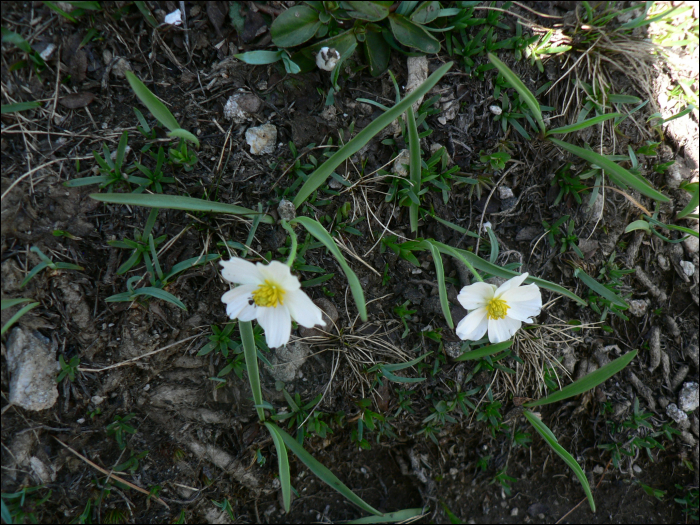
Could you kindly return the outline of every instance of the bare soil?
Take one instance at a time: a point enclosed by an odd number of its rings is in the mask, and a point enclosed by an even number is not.
[[[66,362],[78,355],[81,372],[58,385],[59,400],[49,409],[34,413],[8,404],[7,339],[2,343],[2,493],[42,484],[52,496],[35,511],[40,523],[74,522],[91,502],[94,521],[161,522],[232,522],[213,502],[230,501],[235,522],[327,522],[360,518],[363,513],[321,482],[290,454],[294,498],[290,515],[283,514],[273,442],[256,420],[246,375],[227,374],[222,388],[212,380],[227,363],[220,353],[197,357],[215,326],[228,322],[220,299],[226,288],[217,261],[183,273],[167,289],[187,306],[186,312],[164,301],[108,303],[105,298],[125,291],[127,278],[146,272],[142,264],[124,276],[116,273],[130,253],[106,244],[143,228],[149,210],[99,203],[88,196],[98,188],[65,188],[64,181],[93,175],[92,151],[115,150],[123,130],[129,130],[129,162],[146,159],[133,108],[138,107],[156,125],[135,97],[119,68],[130,67],[201,142],[196,166],[189,172],[167,166],[176,180],[165,193],[216,200],[275,213],[280,199],[296,195],[293,142],[302,165],[323,157],[323,145],[366,127],[381,111],[355,100],[362,97],[393,105],[395,91],[387,73],[374,79],[364,69],[341,77],[342,88],[330,110],[324,104],[330,80],[322,71],[287,76],[281,66],[249,66],[231,55],[265,46],[271,15],[282,3],[241,3],[246,29],[238,35],[227,15],[228,2],[187,2],[188,28],[151,28],[133,5],[117,1],[73,24],[38,2],[8,2],[3,5],[3,26],[20,34],[38,49],[52,43],[58,47],[39,76],[31,67],[12,67],[26,56],[9,43],[2,43],[2,103],[43,100],[42,109],[2,115],[2,298],[29,297],[41,304],[17,323],[22,330],[40,333]],[[307,290],[312,299],[329,299],[340,315],[330,335],[300,337],[312,350],[292,380],[282,386],[261,364],[264,398],[278,409],[286,406],[281,387],[307,401],[324,392],[320,406],[333,433],[306,438],[305,447],[368,503],[385,512],[425,506],[424,522],[468,521],[472,523],[685,523],[682,507],[672,500],[698,484],[698,411],[690,415],[690,427],[647,455],[643,450],[616,469],[599,445],[612,442],[606,420],[621,423],[630,417],[635,397],[656,429],[670,420],[664,408],[676,400],[684,381],[698,381],[698,243],[671,244],[623,229],[641,215],[636,203],[612,189],[591,210],[569,198],[553,206],[558,190],[550,184],[554,173],[570,160],[579,173],[586,167],[542,139],[525,140],[511,128],[505,134],[492,112],[495,73],[479,79],[464,74],[458,62],[433,91],[443,97],[426,121],[433,134],[421,140],[426,159],[434,143],[443,146],[464,177],[472,174],[482,152],[508,151],[513,159],[504,170],[488,174],[492,183],[479,198],[464,185],[453,187],[446,204],[437,190],[421,197],[437,216],[475,232],[489,220],[501,246],[498,264],[522,263],[520,270],[557,283],[587,299],[588,290],[573,274],[578,266],[595,277],[615,250],[620,268],[640,268],[664,294],[653,293],[634,273],[622,278],[628,300],[646,301],[641,314],[627,321],[610,314],[601,327],[599,314],[545,291],[547,306],[537,321],[542,328],[576,319],[592,327],[563,336],[545,328],[538,332],[545,355],[516,344],[522,363],[508,357],[502,364],[517,371],[470,374],[475,363],[457,363],[449,350],[459,341],[441,313],[432,258],[423,252],[418,268],[381,247],[380,236],[393,234],[409,240],[408,209],[384,201],[392,179],[368,177],[406,146],[402,137],[384,131],[337,173],[355,186],[350,191],[331,181],[302,213],[333,217],[346,202],[360,235],[337,231],[369,302],[369,322],[360,322],[339,264],[320,247],[307,251],[305,260],[336,276]],[[574,379],[633,348],[641,351],[628,368],[588,394],[542,409],[542,418],[587,473],[598,508],[593,514],[574,475],[518,414],[522,399],[542,396],[544,355],[562,359]],[[229,257],[224,241],[246,242],[251,221],[217,215],[160,210],[153,232],[171,242],[160,259],[165,268],[207,252]],[[676,182],[697,180],[697,110],[681,121],[686,128],[663,137],[658,156],[639,159],[643,176],[672,199],[658,217],[669,224],[689,199]],[[400,363],[432,351],[419,373],[428,380],[412,385],[412,411],[392,420],[395,436],[368,433],[369,451],[353,441],[362,399],[372,399],[371,409],[388,417],[397,413],[402,385],[385,381],[376,387],[366,370],[375,362]],[[435,402],[489,383],[508,432],[530,432],[533,443],[520,448],[505,432],[491,433],[488,424],[456,411],[433,441],[420,432]],[[671,112],[656,99],[622,124],[616,138],[596,127],[568,139],[620,153],[660,138],[644,122],[654,111]],[[646,98],[659,87],[636,74],[624,54],[599,63],[614,92]],[[583,51],[546,60],[544,73],[506,52],[500,55],[533,90],[564,75]],[[574,122],[581,94],[567,78],[541,98],[555,127]],[[417,233],[489,257],[485,234],[479,243],[426,216]],[[571,215],[584,257],[549,245],[541,222]],[[259,225],[250,260],[260,260],[268,252],[278,259],[288,237],[280,226]],[[279,132],[274,154],[252,155],[245,141],[246,128],[271,122]],[[228,98],[241,89],[261,102],[247,123],[228,122],[222,112]],[[570,2],[538,3],[532,8],[562,19],[547,19],[521,9],[513,11],[539,25],[576,21]],[[144,490],[160,486],[160,501],[112,482],[106,493],[106,472],[144,450],[137,468],[116,474]],[[19,283],[39,261],[32,245],[56,260],[80,264],[84,271],[42,271],[22,289]],[[105,427],[127,414],[134,414],[123,452]],[[406,58],[395,52],[389,65],[401,87],[407,83]],[[672,79],[675,71],[659,59],[642,62],[648,73]],[[90,104],[70,109],[60,100],[71,93],[89,93]],[[455,299],[459,286],[449,284],[454,322],[466,315]],[[458,265],[445,259],[445,273],[463,286]],[[508,494],[494,478],[501,470],[514,479]],[[175,10],[176,2],[147,2],[155,12]],[[644,492],[643,485],[666,491],[662,502]],[[425,329],[441,329],[442,344],[425,337]],[[393,310],[406,302],[413,313],[403,320]],[[654,173],[656,163],[677,161],[667,173]],[[431,72],[451,57],[429,56]],[[654,203],[633,192],[631,198],[651,210]],[[459,107],[450,120],[440,122],[454,100]],[[91,26],[100,37],[79,46]],[[694,264],[694,275],[684,274],[681,260]],[[582,65],[575,70],[587,82],[590,69]],[[300,272],[302,282],[320,274]],[[3,324],[16,311],[3,310]],[[614,414],[602,414],[606,402]]]

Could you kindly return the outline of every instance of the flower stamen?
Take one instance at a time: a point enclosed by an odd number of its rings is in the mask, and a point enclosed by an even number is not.
[[[266,307],[276,307],[283,304],[283,299],[286,291],[278,285],[267,280],[265,280],[264,284],[259,285],[257,289],[252,294],[253,300],[257,306]]]
[[[509,306],[504,300],[496,298],[492,298],[489,302],[486,307],[487,311],[487,318],[490,320],[497,320],[502,319],[506,317]]]

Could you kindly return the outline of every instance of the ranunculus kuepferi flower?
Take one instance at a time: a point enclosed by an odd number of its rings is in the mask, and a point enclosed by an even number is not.
[[[278,261],[272,261],[269,265],[255,264],[240,258],[233,258],[228,261],[220,261],[223,267],[222,275],[227,281],[240,285],[223,294],[222,300],[226,305],[227,316],[242,321],[256,320],[264,328],[267,345],[273,349],[287,344],[290,338],[292,320],[309,329],[316,325],[326,326],[322,316],[322,312],[302,290],[298,278],[292,275],[288,266]]]
[[[470,312],[459,323],[456,328],[457,335],[464,340],[479,340],[488,332],[489,341],[494,344],[509,340],[521,326],[523,322],[528,323],[534,323],[533,318],[540,313],[542,306],[541,294],[538,286],[534,284],[520,286],[528,278],[528,273],[524,273],[509,280],[499,287],[483,282],[479,282],[463,287],[457,298],[463,307]]]

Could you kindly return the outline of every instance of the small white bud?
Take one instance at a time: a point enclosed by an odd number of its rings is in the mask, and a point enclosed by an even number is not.
[[[316,54],[316,63],[319,69],[322,69],[328,71],[332,71],[340,58],[340,54],[337,50],[333,48],[324,47]]]

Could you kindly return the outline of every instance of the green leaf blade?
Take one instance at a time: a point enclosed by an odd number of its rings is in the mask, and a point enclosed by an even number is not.
[[[321,24],[318,12],[305,5],[298,5],[288,9],[278,16],[272,24],[270,31],[272,40],[276,46],[285,48],[297,46],[311,39],[316,33]]]
[[[141,102],[143,103],[155,118],[164,126],[171,131],[181,128],[175,118],[165,105],[154,95],[138,77],[130,71],[125,71],[125,75],[132,89]]]

